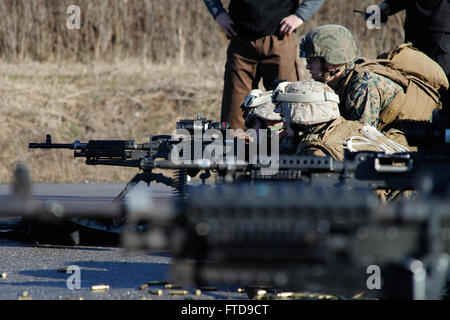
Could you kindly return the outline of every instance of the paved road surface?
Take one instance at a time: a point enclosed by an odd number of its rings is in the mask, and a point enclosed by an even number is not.
[[[0,273],[6,273],[6,278],[0,280],[0,300],[15,300],[22,296],[25,290],[33,300],[53,300],[82,298],[88,300],[112,300],[149,298],[156,299],[185,299],[185,296],[175,296],[169,295],[169,291],[162,286],[154,287],[163,290],[163,296],[152,295],[147,291],[139,290],[140,286],[152,280],[167,280],[168,274],[172,259],[170,253],[166,252],[153,253],[145,252],[129,252],[118,246],[103,247],[103,246],[76,247],[45,245],[29,245],[2,238],[0,233]],[[122,189],[126,184],[62,184],[56,185],[36,184],[32,186],[34,197],[41,200],[110,202]],[[224,290],[205,292],[199,297],[195,296],[195,288],[184,288],[190,291],[189,297],[204,299],[247,299],[246,295],[235,290]],[[68,289],[67,282],[74,285],[72,274],[61,272],[57,270],[72,265],[78,266],[80,270],[81,289],[75,290]],[[159,184],[152,187],[154,197],[162,200],[170,197],[171,189]],[[111,286],[107,292],[92,292],[91,286],[105,284]],[[10,191],[10,185],[0,185],[0,198],[6,198]],[[136,190],[147,187],[141,183]]]

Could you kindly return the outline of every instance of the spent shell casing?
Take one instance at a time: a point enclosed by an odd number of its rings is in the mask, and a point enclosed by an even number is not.
[[[363,297],[364,293],[365,292],[361,292],[357,294],[352,297],[354,299],[361,299]]]
[[[169,293],[171,295],[188,295],[189,293],[189,291],[187,290],[170,290]]]
[[[29,292],[27,291],[23,291],[22,294],[22,296],[18,297],[17,300],[32,300],[31,296],[29,296]]]
[[[284,298],[293,297],[295,295],[294,292],[281,292],[276,295],[276,296],[280,298]]]
[[[306,292],[296,292],[295,294],[294,292],[294,297],[297,298],[303,298],[312,299],[317,298],[318,295],[317,294],[313,294]]]
[[[147,290],[149,286],[148,284],[144,284],[140,286],[139,289],[143,291],[143,290]]]
[[[163,294],[163,290],[159,289],[151,289],[147,291],[151,294],[157,295],[160,296],[164,295]]]
[[[257,295],[266,295],[267,294],[267,290],[263,289],[261,289],[257,291]]]
[[[320,294],[319,299],[336,300],[337,300],[337,297],[332,295],[324,294],[322,295],[321,296]]]
[[[7,273],[4,272],[0,274],[0,279],[5,279],[7,277]]]
[[[165,285],[166,290],[167,289],[181,289],[182,287],[181,285],[175,284],[169,284],[171,283]]]
[[[153,281],[149,281],[146,283],[150,286],[151,285],[164,285],[168,284],[168,282],[163,280],[151,280]]]
[[[101,284],[103,285],[95,285],[91,287],[91,290],[95,292],[100,292],[107,291],[110,287],[109,285],[105,285]]]

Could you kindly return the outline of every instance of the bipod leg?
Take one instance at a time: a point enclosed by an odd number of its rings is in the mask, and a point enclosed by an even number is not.
[[[150,172],[146,172],[142,173],[138,173],[132,180],[130,180],[127,184],[123,190],[116,197],[113,202],[117,203],[123,200],[127,194],[129,194],[138,183],[142,181],[146,183],[150,187],[150,183],[154,181],[158,183],[162,183],[168,186],[173,187],[173,183],[174,183],[173,179],[167,177],[162,174],[157,174]],[[120,218],[114,219],[114,225],[122,225],[126,222],[126,217],[122,217]]]
[[[113,203],[117,203],[122,201],[125,197],[127,195],[132,191],[139,182],[143,181],[147,183],[149,185],[152,180],[153,182],[154,178],[152,173],[147,173],[143,172],[145,173],[140,173],[136,174],[134,178],[130,180],[122,191],[117,195],[113,201]],[[126,220],[125,216],[122,217],[113,219],[113,225],[118,226],[125,224]]]
[[[125,188],[121,191],[119,195],[117,195],[113,202],[119,202],[123,200],[125,196],[131,192],[134,187],[140,182],[142,181],[150,185],[150,183],[154,181],[158,183],[162,183],[170,187],[173,187],[173,179],[166,177],[165,176],[161,174],[157,174],[149,172],[143,172],[145,173],[140,173],[136,175],[133,179],[128,182]]]
[[[113,201],[114,202],[116,203],[122,201],[127,194],[141,181],[146,181],[148,180],[147,173],[138,173],[134,178],[130,180],[122,191],[117,195]]]
[[[149,185],[151,181],[154,181],[158,183],[162,183],[166,185],[166,186],[173,187],[174,181],[172,178],[167,177],[162,174],[159,174],[151,173],[148,178],[148,180],[143,180],[146,182],[147,182]]]

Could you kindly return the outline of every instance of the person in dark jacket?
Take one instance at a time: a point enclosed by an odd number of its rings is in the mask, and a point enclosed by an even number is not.
[[[246,97],[252,89],[257,89],[261,78],[265,87],[268,91],[272,83],[277,79],[285,79],[289,81],[300,81],[298,53],[298,44],[294,34],[295,30],[316,13],[326,0],[304,0],[300,5],[298,0],[232,0],[227,11],[220,0],[203,0],[212,15],[225,32],[230,41],[227,53],[227,60],[225,70],[221,115],[221,121],[228,121],[233,129],[246,129],[241,107]]]
[[[448,79],[450,71],[450,0],[387,0],[379,5],[382,12],[388,16],[393,15],[403,10],[406,10],[405,31],[405,42],[410,42],[418,49],[426,54],[438,63],[444,70]],[[442,101],[445,108],[450,109],[448,91],[442,93]]]

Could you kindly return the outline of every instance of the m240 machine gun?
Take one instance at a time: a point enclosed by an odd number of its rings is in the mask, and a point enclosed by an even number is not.
[[[69,149],[74,151],[74,158],[86,158],[86,165],[98,165],[128,167],[133,167],[143,170],[129,181],[124,190],[116,197],[115,201],[120,201],[142,180],[148,184],[152,182],[162,183],[175,189],[176,195],[181,198],[185,198],[187,175],[196,176],[203,167],[182,163],[175,163],[172,158],[174,147],[185,141],[183,137],[177,137],[170,135],[151,135],[148,143],[139,144],[134,140],[91,140],[84,144],[79,141],[72,143],[53,143],[51,135],[47,135],[45,143],[29,143],[29,149]],[[192,150],[199,144],[202,150],[210,141],[196,141],[196,136],[198,132],[201,139],[203,132],[213,129],[224,132],[229,128],[229,124],[225,122],[214,122],[198,116],[196,120],[182,120],[176,123],[177,132],[182,132],[189,135],[188,139]],[[152,173],[152,169],[164,169],[177,170],[177,178],[171,178],[159,173]],[[192,160],[195,155],[191,154],[187,155],[177,154],[180,158]],[[211,175],[206,167],[205,172],[200,176],[203,181]]]
[[[450,180],[450,130],[447,123],[442,123],[442,117],[436,117],[433,123],[405,122],[404,127],[410,145],[419,146],[419,152],[389,155],[373,152],[346,153],[344,161],[337,161],[330,157],[297,156],[271,155],[269,165],[256,156],[256,162],[246,158],[241,162],[218,161],[205,157],[203,151],[219,140],[205,139],[204,133],[214,128],[223,134],[230,126],[226,123],[216,123],[198,116],[197,120],[183,120],[177,123],[177,129],[184,130],[188,137],[180,138],[170,135],[151,136],[148,143],[138,144],[133,140],[92,140],[87,143],[75,142],[71,144],[53,144],[50,135],[45,143],[30,143],[29,148],[54,149],[70,149],[75,150],[74,156],[86,158],[86,164],[135,167],[141,170],[127,185],[115,200],[120,201],[141,181],[148,183],[155,181],[173,187],[180,198],[185,198],[187,189],[186,181],[187,175],[194,177],[201,171],[205,171],[199,176],[203,182],[209,177],[211,169],[217,171],[216,181],[226,183],[263,181],[298,181],[311,186],[323,186],[344,187],[348,189],[363,188],[393,190],[412,190],[432,188],[436,191],[447,188]],[[234,144],[229,154],[229,138],[223,139],[218,142],[224,147],[222,151],[228,156],[235,157],[237,153]],[[177,170],[178,176],[174,179],[152,171],[157,168],[164,169]],[[181,150],[181,156],[178,147],[188,141],[188,148]],[[174,156],[186,157],[189,161],[175,161]],[[431,133],[427,136],[433,141],[423,141],[424,132]],[[433,186],[426,186],[427,181],[433,181]],[[200,150],[197,155],[195,149]],[[245,153],[250,153],[248,148]]]

